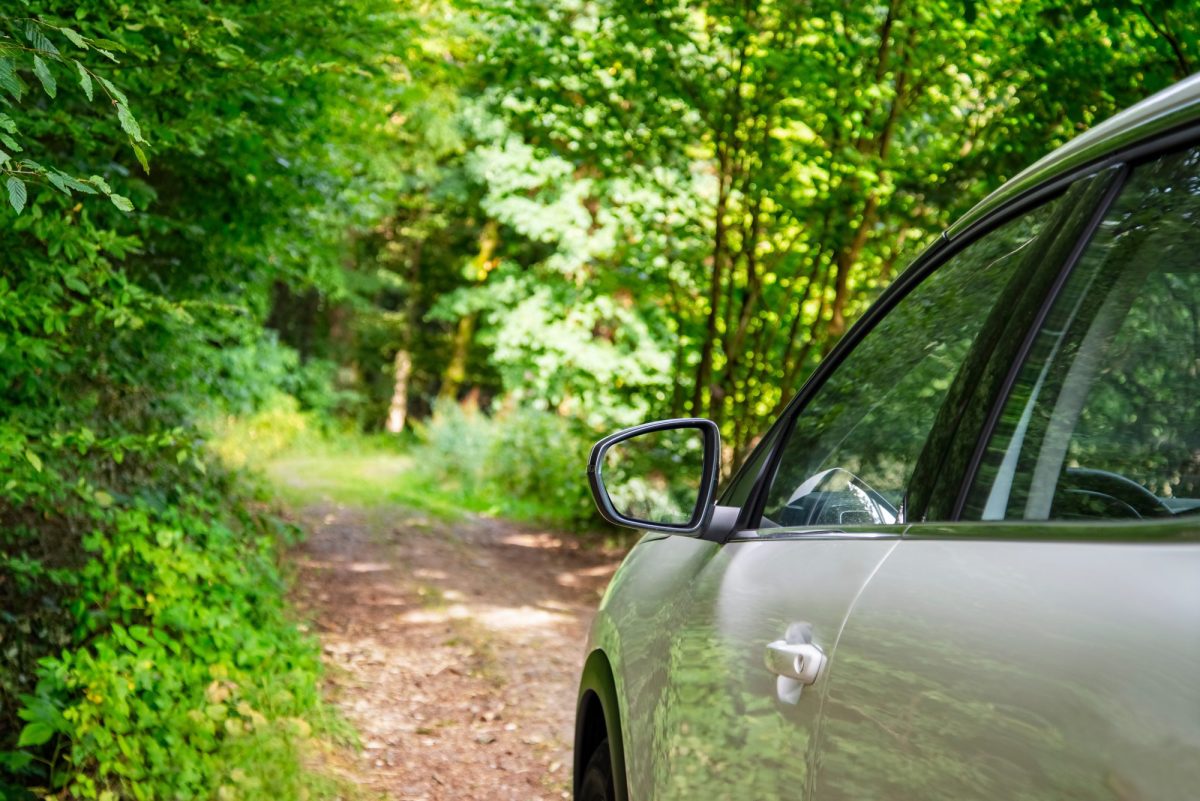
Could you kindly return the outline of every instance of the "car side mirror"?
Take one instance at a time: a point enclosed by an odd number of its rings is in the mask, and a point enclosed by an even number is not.
[[[692,418],[654,422],[623,430],[596,443],[591,452],[588,468],[589,483],[601,517],[614,525],[661,532],[690,535],[703,530],[712,516],[720,465],[720,434],[716,424],[706,419]]]

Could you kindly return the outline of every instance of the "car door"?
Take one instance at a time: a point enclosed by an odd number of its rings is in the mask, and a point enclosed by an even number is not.
[[[1011,220],[973,243],[930,273],[909,275],[872,322],[854,332],[830,369],[810,383],[721,501],[725,506],[740,506],[758,522],[717,547],[673,537],[635,553],[639,558],[679,562],[687,577],[687,589],[646,613],[642,599],[656,597],[656,587],[625,587],[609,596],[612,604],[639,603],[641,614],[609,608],[623,628],[626,768],[631,799],[795,799],[809,792],[816,755],[815,744],[829,670],[837,665],[836,641],[854,599],[897,543],[904,528],[909,482],[960,365],[971,351],[989,351],[991,339],[980,334],[1009,316],[997,301],[1026,285],[1023,273],[1073,219],[1059,199]],[[633,641],[664,642],[636,655],[628,654]],[[627,570],[630,582],[654,572]],[[648,621],[641,632],[635,619]]]
[[[1132,166],[1111,203],[1102,206],[1082,254],[1004,369],[993,360],[990,376],[965,395],[970,409],[947,447],[940,488],[930,500],[928,521],[911,527],[856,600],[831,664],[813,788],[818,801],[873,798],[968,799],[1089,799],[1183,801],[1200,793],[1200,386],[1200,150],[1192,148]]]

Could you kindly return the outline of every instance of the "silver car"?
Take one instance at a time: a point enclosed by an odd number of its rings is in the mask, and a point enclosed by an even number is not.
[[[956,223],[895,282],[815,372],[744,464],[718,493],[720,433],[708,420],[670,420],[619,432],[594,448],[588,472],[599,508],[609,521],[647,531],[610,583],[592,628],[579,693],[574,769],[576,798],[585,801],[919,799],[1086,799],[1188,801],[1200,798],[1200,75],[1109,119],[1013,179]]]

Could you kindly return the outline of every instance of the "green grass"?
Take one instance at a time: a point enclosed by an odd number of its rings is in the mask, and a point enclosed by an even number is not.
[[[487,456],[465,455],[460,466],[444,453],[461,451],[465,454],[486,453],[486,448],[466,437],[439,451],[408,433],[400,436],[333,431],[316,424],[310,413],[300,411],[293,400],[282,396],[278,402],[249,417],[220,419],[212,423],[212,449],[229,465],[250,468],[266,476],[275,495],[292,507],[328,502],[371,508],[392,505],[408,508],[442,521],[455,521],[466,515],[481,515],[575,530],[580,529],[578,509],[567,509],[555,504],[553,492],[538,498],[506,488],[501,478],[481,479],[479,466],[465,460]],[[579,475],[551,476],[546,480],[583,481],[582,468]]]
[[[557,509],[531,500],[504,496],[503,490],[489,485],[467,490],[456,481],[442,481],[422,470],[419,445],[405,451],[380,448],[377,443],[359,441],[362,450],[346,452],[344,443],[333,449],[308,447],[291,449],[266,461],[261,467],[282,501],[293,506],[303,506],[324,501],[369,508],[384,505],[397,505],[425,513],[440,520],[453,522],[468,514],[555,525],[566,525],[565,515]]]

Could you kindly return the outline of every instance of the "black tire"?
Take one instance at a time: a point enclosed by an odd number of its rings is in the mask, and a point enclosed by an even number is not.
[[[615,801],[614,781],[608,742],[606,738],[597,747],[590,758],[584,773],[576,801]]]

